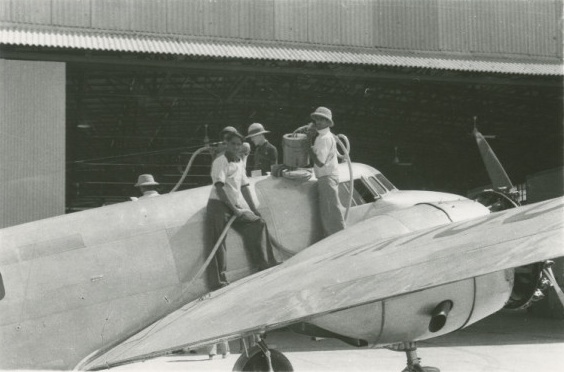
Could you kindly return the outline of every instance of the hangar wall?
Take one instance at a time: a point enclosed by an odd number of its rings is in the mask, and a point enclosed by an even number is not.
[[[63,214],[65,209],[65,96],[66,68],[65,63],[51,62],[9,61],[0,59],[0,137],[0,228],[6,227],[52,216]]]
[[[334,46],[350,46],[381,49],[453,53],[491,54],[506,57],[561,59],[562,51],[562,0],[475,0],[471,1],[449,0],[265,0],[258,1],[246,0],[52,0],[0,0],[0,22],[9,27],[27,27],[37,25],[61,27],[68,31],[77,30],[144,33],[148,36],[163,35],[176,35],[198,39],[214,38],[235,41],[266,41]]]

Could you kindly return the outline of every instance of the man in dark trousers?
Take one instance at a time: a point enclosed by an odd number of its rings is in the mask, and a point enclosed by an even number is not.
[[[241,158],[242,136],[238,131],[225,133],[226,151],[213,161],[211,175],[213,185],[207,205],[207,221],[212,233],[212,244],[210,248],[214,245],[224,229],[227,220],[234,214],[237,218],[232,227],[242,234],[245,247],[249,252],[253,263],[260,271],[277,264],[272,251],[272,247],[265,222],[260,216],[249,189],[249,182],[245,173],[244,164]],[[210,266],[210,285],[214,288],[219,288],[229,284],[226,275],[226,267],[225,256],[226,248],[224,240],[219,248]]]
[[[278,152],[275,146],[274,146],[265,138],[265,134],[269,133],[261,123],[254,123],[249,126],[246,138],[251,140],[255,146],[254,159],[254,165],[252,170],[260,170],[262,175],[265,175],[271,171],[271,166],[278,163]]]

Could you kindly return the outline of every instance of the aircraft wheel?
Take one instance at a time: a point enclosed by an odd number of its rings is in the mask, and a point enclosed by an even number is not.
[[[244,351],[237,360],[233,368],[233,372],[248,371],[268,371],[268,362],[266,356],[258,346],[254,346],[248,350],[248,356]],[[280,352],[274,349],[270,349],[272,365],[273,371],[293,371],[293,368],[289,360]]]
[[[426,366],[421,366],[417,364],[418,365],[410,366],[412,367],[407,367],[401,372],[440,372],[439,368]]]

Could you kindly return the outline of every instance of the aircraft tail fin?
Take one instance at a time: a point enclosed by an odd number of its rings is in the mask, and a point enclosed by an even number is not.
[[[473,134],[475,138],[483,161],[494,189],[505,189],[508,191],[514,187],[500,162],[482,134],[474,127]]]

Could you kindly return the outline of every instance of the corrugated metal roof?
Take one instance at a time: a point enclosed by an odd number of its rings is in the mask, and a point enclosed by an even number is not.
[[[277,43],[263,43],[252,41],[197,40],[176,36],[158,36],[141,34],[48,30],[12,28],[0,28],[0,44],[97,50],[198,56],[218,58],[232,58],[310,62],[394,66],[413,67],[452,70],[537,75],[564,75],[564,66],[562,62],[526,61],[511,59],[506,61],[490,60],[482,56],[468,56],[430,55],[414,52],[410,54],[366,48],[342,48],[319,45],[292,45]]]

